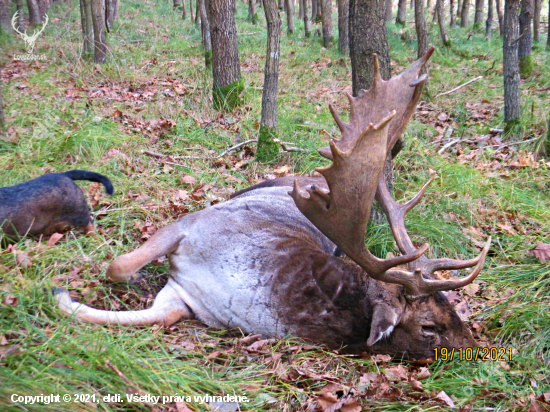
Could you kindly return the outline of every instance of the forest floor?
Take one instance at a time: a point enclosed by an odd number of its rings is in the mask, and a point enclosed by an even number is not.
[[[346,117],[347,105],[343,91],[351,91],[350,59],[338,53],[337,48],[323,49],[318,35],[305,40],[299,21],[296,33],[282,38],[279,108],[280,138],[308,151],[282,154],[275,164],[263,165],[253,161],[254,143],[220,157],[231,146],[258,136],[267,28],[260,8],[258,26],[246,22],[246,5],[239,1],[237,19],[242,74],[246,82],[245,105],[228,114],[211,109],[211,75],[205,68],[198,28],[164,1],[121,2],[120,19],[108,34],[109,62],[101,67],[82,58],[78,3],[64,3],[49,10],[50,22],[35,48],[48,57],[44,62],[12,61],[13,54],[21,54],[24,45],[19,37],[1,38],[5,112],[9,125],[8,142],[0,142],[0,186],[8,186],[49,173],[83,168],[107,175],[114,182],[115,194],[109,198],[98,185],[80,182],[95,216],[98,238],[71,232],[51,241],[26,239],[0,252],[0,409],[53,411],[76,410],[173,410],[237,410],[235,403],[200,403],[193,395],[245,395],[249,401],[238,404],[239,410],[332,411],[345,402],[340,410],[426,410],[541,411],[550,409],[550,265],[544,244],[550,243],[550,143],[546,134],[550,103],[550,54],[541,43],[534,46],[535,72],[522,82],[523,125],[506,137],[498,130],[503,128],[502,51],[497,29],[489,42],[480,30],[451,28],[452,49],[442,47],[434,25],[430,38],[436,49],[430,63],[430,84],[405,135],[406,145],[395,163],[395,194],[398,199],[411,198],[434,170],[439,174],[420,205],[407,216],[407,226],[416,243],[430,242],[432,256],[472,258],[489,235],[494,239],[485,268],[474,284],[447,296],[483,346],[510,349],[512,360],[402,363],[387,356],[349,357],[295,340],[253,340],[236,331],[218,330],[190,320],[165,328],[110,327],[76,323],[59,312],[49,291],[56,285],[69,289],[74,298],[97,308],[128,309],[146,308],[167,279],[167,264],[159,260],[141,270],[148,279],[126,284],[107,283],[104,269],[114,257],[135,249],[158,229],[184,215],[224,200],[234,191],[276,176],[309,173],[326,162],[315,151],[338,133],[327,107],[330,102]],[[392,73],[398,73],[416,58],[416,43],[413,25],[402,28],[389,24]],[[96,401],[15,406],[11,395],[86,394]],[[396,250],[387,226],[371,227],[366,240],[379,257]],[[175,400],[126,402],[126,394],[192,397]],[[479,75],[483,78],[453,93],[438,96]],[[109,394],[121,394],[122,401],[102,399]],[[539,253],[529,252],[542,242]]]

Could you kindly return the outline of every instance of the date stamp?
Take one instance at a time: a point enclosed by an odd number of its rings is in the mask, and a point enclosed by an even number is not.
[[[482,348],[479,347],[475,348],[434,348],[435,356],[435,360],[448,361],[512,361],[512,348],[495,347],[489,348]]]

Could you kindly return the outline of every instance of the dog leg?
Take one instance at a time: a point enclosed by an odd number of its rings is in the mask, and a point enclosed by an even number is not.
[[[147,326],[157,324],[157,325],[168,326],[182,319],[191,319],[195,317],[187,305],[182,301],[177,292],[177,288],[181,288],[171,278],[164,288],[159,292],[154,301],[152,306],[148,309],[135,311],[116,311],[98,310],[71,300],[69,292],[63,289],[57,288],[54,291],[55,298],[57,299],[59,307],[62,311],[70,315],[74,315],[78,320],[97,324],[109,324],[127,326]]]
[[[184,223],[184,218],[157,231],[150,239],[137,249],[127,254],[119,256],[108,265],[106,276],[109,281],[123,281],[128,279],[143,266],[158,258],[171,253],[177,246],[184,236],[181,227]]]

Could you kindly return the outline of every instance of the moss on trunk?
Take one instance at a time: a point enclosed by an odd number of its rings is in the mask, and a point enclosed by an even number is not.
[[[213,90],[213,102],[215,110],[232,110],[236,107],[240,105],[242,102],[240,95],[244,88],[244,79],[242,78],[237,81],[225,86],[221,87],[214,85]]]
[[[531,54],[524,57],[521,57],[519,61],[520,73],[521,77],[528,76],[532,73],[533,69],[533,58]]]
[[[212,50],[206,50],[204,53],[205,61],[205,65],[207,69],[210,69],[212,66]]]
[[[268,162],[272,161],[276,159],[279,153],[279,145],[273,140],[277,137],[277,133],[276,129],[265,126],[260,126],[256,156],[256,160],[260,162]]]

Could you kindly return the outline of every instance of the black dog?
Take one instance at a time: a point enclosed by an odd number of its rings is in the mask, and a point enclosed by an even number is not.
[[[102,183],[109,195],[113,194],[113,187],[111,181],[106,177],[97,173],[81,170],[73,170],[62,173],[54,173],[46,174],[35,179],[13,186],[0,188],[0,233],[4,233],[9,239],[15,240],[26,235],[36,236],[43,235],[50,235],[56,232],[62,232],[71,227],[82,230],[86,233],[95,232],[89,209],[82,191],[73,181],[78,180],[86,180]]]

